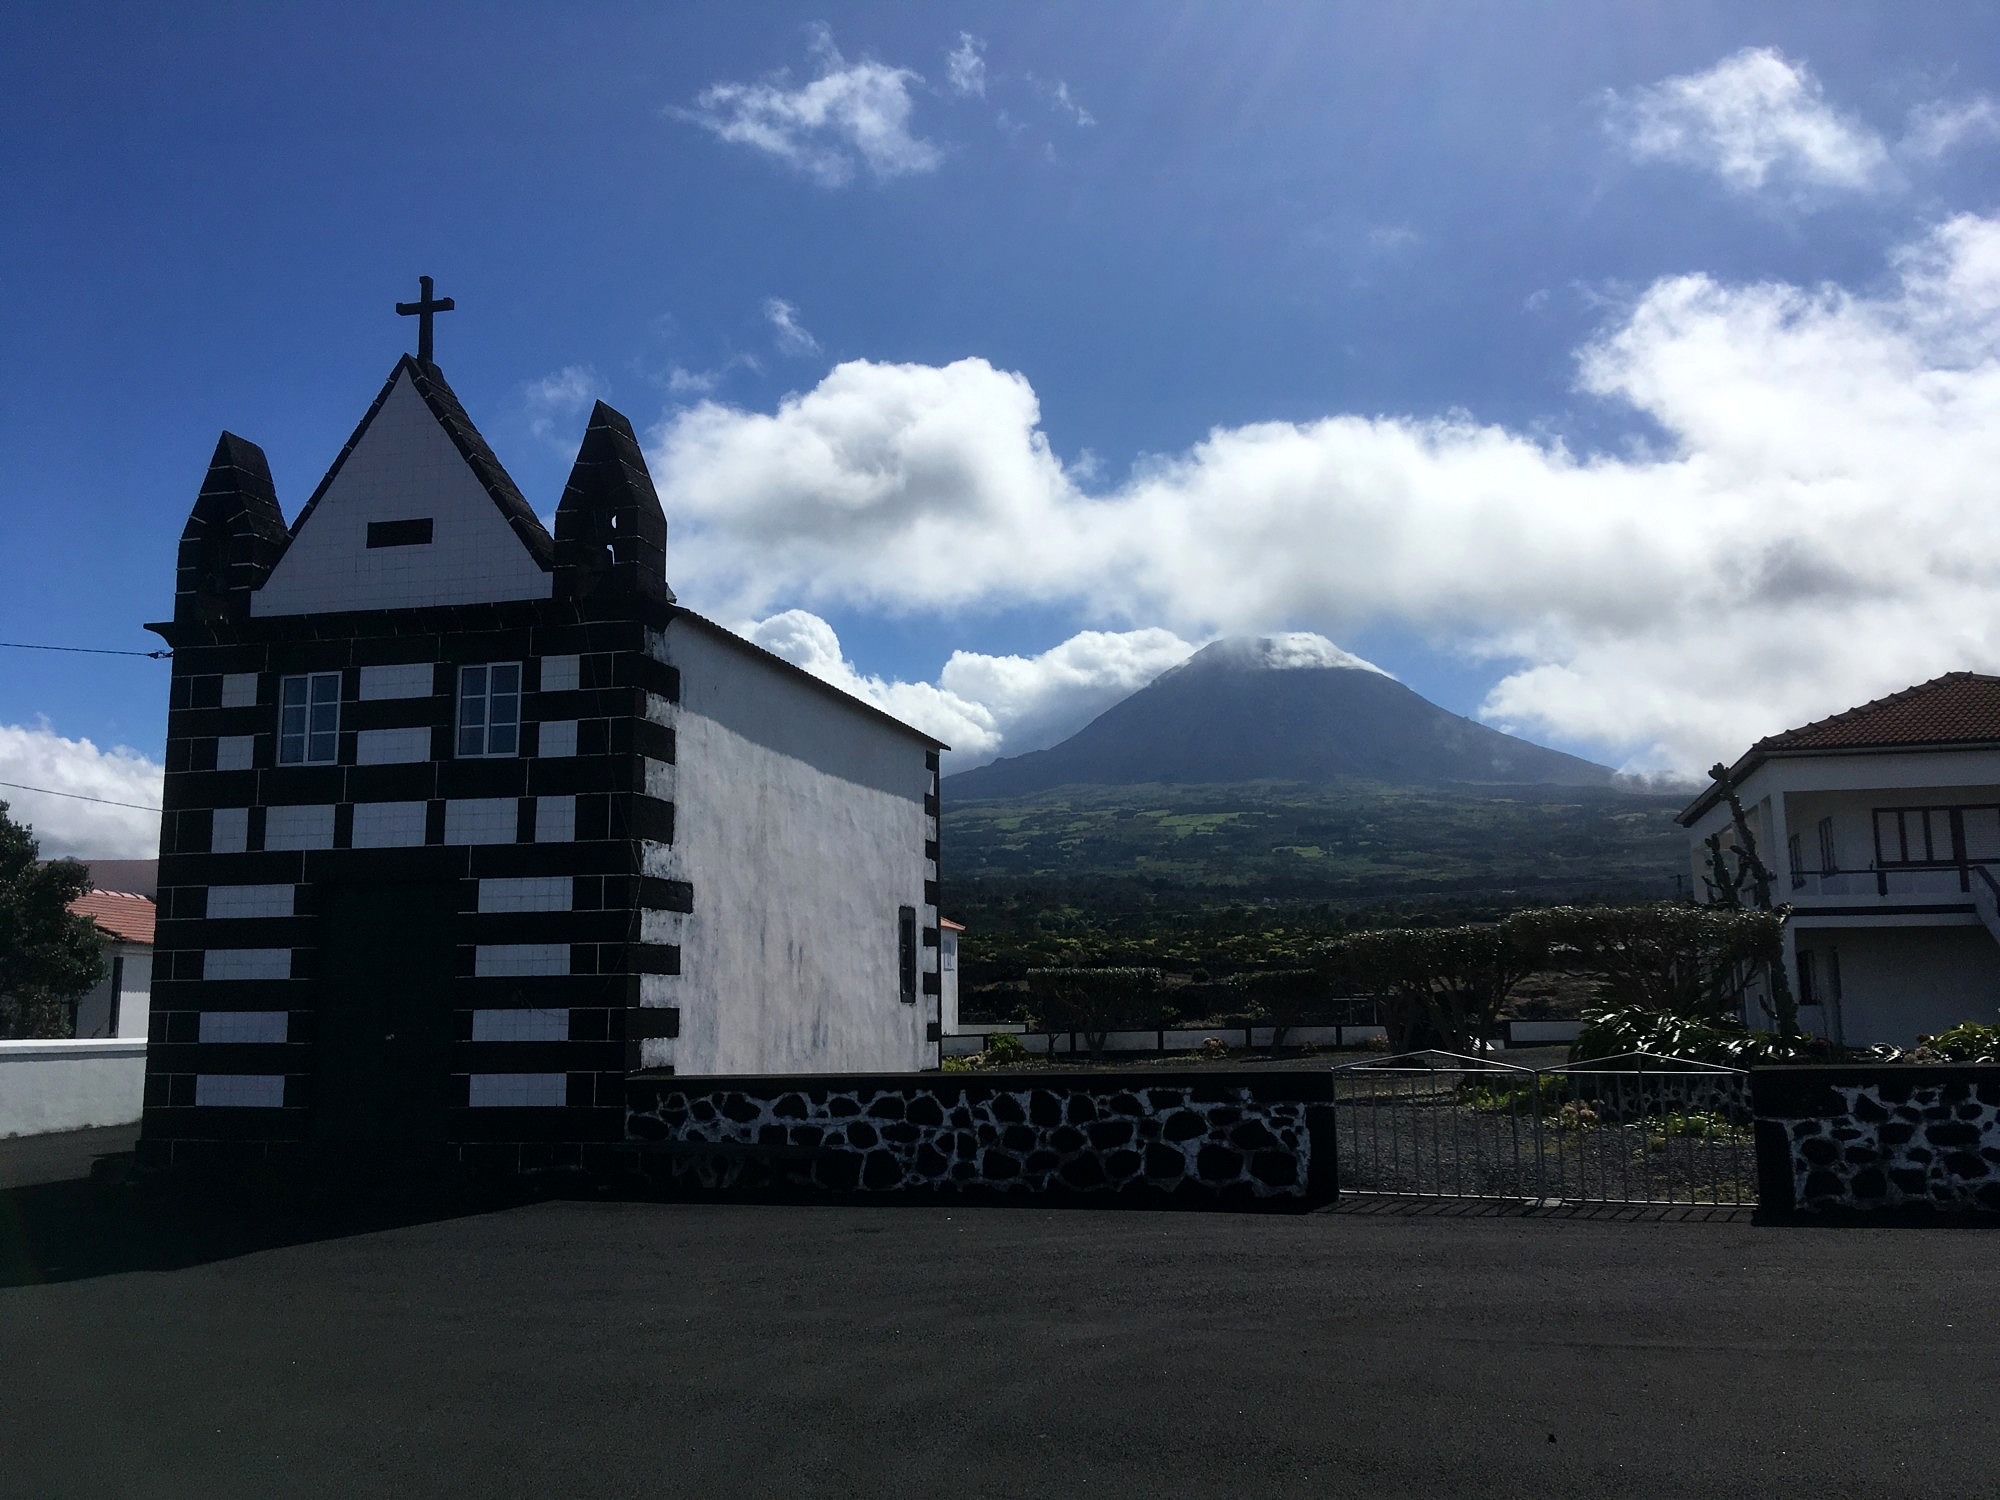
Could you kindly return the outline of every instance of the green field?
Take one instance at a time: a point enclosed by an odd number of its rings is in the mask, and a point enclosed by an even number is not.
[[[1407,898],[1447,898],[1516,904],[1591,896],[1630,899],[1670,897],[1686,860],[1686,838],[1671,820],[1681,799],[1595,790],[1540,788],[1493,796],[1355,782],[1326,788],[1270,783],[1217,786],[1074,788],[1020,800],[954,803],[946,781],[943,839],[946,889],[1097,884],[1106,890],[1173,892],[1194,900],[1375,902]]]

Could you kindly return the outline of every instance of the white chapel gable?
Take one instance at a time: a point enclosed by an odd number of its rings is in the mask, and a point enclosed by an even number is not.
[[[551,597],[553,577],[539,565],[417,389],[407,366],[398,372],[385,399],[309,513],[265,583],[250,599],[253,616],[406,608]]]

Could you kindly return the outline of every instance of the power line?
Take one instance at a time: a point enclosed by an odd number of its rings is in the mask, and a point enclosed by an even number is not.
[[[166,650],[139,651],[104,648],[81,647],[0,641],[0,648],[24,649],[91,654],[104,654],[159,659],[170,659],[173,652]]]
[[[0,781],[0,787],[4,787],[113,806],[153,812],[164,811],[160,806],[137,804],[75,793],[61,791],[5,781]]]

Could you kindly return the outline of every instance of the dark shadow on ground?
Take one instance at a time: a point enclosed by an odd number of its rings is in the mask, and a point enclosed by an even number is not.
[[[0,1288],[71,1281],[131,1272],[176,1270],[272,1249],[493,1212],[551,1194],[528,1184],[496,1186],[434,1176],[397,1180],[219,1183],[149,1181],[132,1171],[132,1129],[0,1141]]]
[[[1755,1206],[1638,1204],[1348,1194],[1326,1212],[1381,1218],[1517,1218],[1599,1222],[1646,1223],[1690,1222],[1757,1223]]]

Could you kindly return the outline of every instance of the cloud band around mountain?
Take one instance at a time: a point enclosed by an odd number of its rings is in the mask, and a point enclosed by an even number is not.
[[[2000,221],[1963,214],[1902,247],[1880,292],[1674,275],[1651,284],[1577,353],[1578,389],[1660,436],[1643,451],[1599,454],[1457,413],[1435,417],[1351,414],[1217,429],[1179,454],[1150,460],[1110,488],[1092,488],[1052,452],[1029,378],[972,357],[941,366],[850,361],[767,413],[707,401],[670,413],[652,437],[652,460],[676,527],[676,573],[725,616],[756,617],[781,604],[954,612],[1042,602],[1191,639],[1293,626],[1339,636],[1368,621],[1415,627],[1508,668],[1481,710],[1498,727],[1590,746],[1634,769],[1694,769],[1758,736],[1953,668],[2000,666],[1989,601],[2000,578],[2000,517],[1989,500],[2000,440]]]

